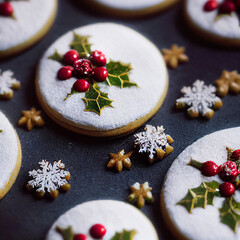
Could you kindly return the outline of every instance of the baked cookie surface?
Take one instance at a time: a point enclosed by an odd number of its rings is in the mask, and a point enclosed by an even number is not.
[[[14,11],[14,19],[11,17],[0,16],[0,57],[5,57],[20,52],[29,47],[35,43],[43,37],[49,30],[52,25],[56,15],[57,7],[57,0],[30,0],[28,1],[11,1]]]
[[[88,240],[93,240],[89,233],[90,228],[95,224],[100,224],[104,225],[107,231],[106,235],[103,238],[103,240],[108,240],[112,238],[117,232],[121,232],[125,229],[126,231],[130,231],[134,230],[137,232],[133,239],[136,240],[144,240],[149,239],[154,240],[158,240],[157,234],[152,224],[145,215],[141,213],[138,209],[134,207],[129,204],[123,202],[111,200],[99,200],[97,201],[92,201],[88,202],[78,205],[73,208],[69,210],[57,219],[50,229],[47,235],[46,240],[62,240],[63,238],[56,230],[56,226],[62,228],[66,228],[71,226],[75,234],[82,234],[86,235]]]
[[[191,214],[188,212],[186,208],[181,205],[177,204],[184,199],[189,189],[197,188],[203,182],[210,182],[215,181],[220,184],[223,182],[218,175],[211,177],[206,177],[197,169],[191,166],[187,165],[191,158],[196,159],[200,162],[213,161],[219,166],[228,160],[228,154],[226,147],[237,149],[239,148],[240,136],[240,127],[220,131],[207,135],[195,142],[184,150],[173,163],[168,172],[162,189],[161,204],[163,215],[170,229],[178,239],[188,239],[209,240],[220,239],[222,240],[239,239],[240,235],[239,226],[237,228],[236,233],[228,225],[221,222],[220,211],[226,199],[225,197],[215,196],[213,200],[213,205],[207,205],[206,208],[198,207],[194,207]],[[234,196],[235,200],[239,203],[240,199],[239,190],[236,189]]]
[[[84,134],[96,136],[110,136],[126,134],[134,130],[140,126],[157,112],[165,98],[168,87],[168,73],[162,56],[160,52],[150,41],[140,34],[133,30],[125,26],[111,23],[99,23],[82,27],[69,32],[56,41],[46,52],[40,62],[36,80],[37,94],[41,104],[48,115],[61,125],[73,131]],[[89,40],[93,49],[103,51],[107,57],[108,63],[110,60],[131,64],[132,69],[129,73],[129,78],[139,86],[134,86],[122,88],[115,86],[109,86],[106,82],[98,83],[101,91],[108,94],[108,98],[113,100],[112,107],[105,107],[102,111],[100,116],[94,112],[84,111],[87,103],[83,100],[85,93],[74,94],[65,100],[77,78],[73,77],[64,81],[57,79],[57,72],[62,67],[61,63],[48,58],[57,50],[61,55],[70,50],[70,44],[73,40],[73,32],[80,35],[89,36]]]
[[[17,135],[15,131],[10,123],[3,113],[0,112],[0,147],[1,145],[0,152],[0,161],[1,165],[0,172],[0,199],[2,199],[7,192],[8,192],[15,181],[21,166],[21,148],[19,140]]]

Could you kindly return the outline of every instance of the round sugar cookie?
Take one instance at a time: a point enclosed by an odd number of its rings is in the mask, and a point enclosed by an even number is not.
[[[125,26],[112,23],[98,23],[79,28],[69,32],[56,41],[45,53],[40,62],[37,74],[36,81],[37,96],[45,112],[55,121],[59,124],[68,129],[79,133],[94,136],[110,136],[123,135],[131,132],[139,127],[156,113],[160,107],[166,95],[168,87],[168,75],[165,63],[161,53],[150,41],[140,34],[133,30]],[[74,33],[76,38],[89,36],[88,40],[92,50],[98,50],[104,52],[107,58],[107,67],[110,75],[110,69],[108,63],[114,62],[114,64],[122,63],[121,67],[128,66],[127,64],[132,64],[128,73],[129,81],[137,86],[128,87],[129,82],[125,82],[127,87],[120,88],[120,85],[111,84],[111,86],[106,82],[97,83],[102,93],[107,94],[107,98],[113,101],[104,107],[100,113],[95,111],[90,111],[89,108],[94,110],[93,101],[87,101],[82,100],[88,96],[88,100],[94,98],[101,107],[103,103],[95,96],[89,96],[88,92],[74,94],[65,99],[70,92],[77,78],[73,77],[67,80],[59,80],[57,76],[58,71],[63,65],[59,62],[49,58],[56,58],[56,49],[60,56],[70,50],[70,43],[77,45],[80,40],[74,40]],[[111,69],[120,69],[115,64]],[[126,80],[126,75],[119,75]],[[105,94],[102,99],[106,98]]]
[[[208,0],[185,0],[185,13],[187,21],[192,28],[199,36],[204,38],[208,41],[212,41],[215,45],[234,46],[240,46],[240,29],[238,13],[233,11],[230,15],[226,14],[224,16],[218,17],[219,13],[218,9],[208,12],[204,10],[204,6]],[[225,0],[218,0],[219,5]]]
[[[96,201],[92,201],[81,204],[78,205],[69,210],[57,219],[50,229],[47,235],[46,240],[61,240],[64,238],[56,230],[56,226],[65,229],[72,226],[73,234],[82,234],[86,235],[88,240],[95,240],[90,235],[89,231],[92,226],[96,224],[101,224],[105,227],[107,231],[105,236],[100,239],[105,240],[112,239],[117,232],[121,234],[124,230],[129,232],[136,231],[133,240],[144,240],[149,239],[154,240],[158,240],[158,236],[154,227],[148,218],[139,210],[133,206],[129,204],[123,202],[112,200],[100,200]]]
[[[10,1],[14,11],[14,18],[10,17],[0,16],[0,58],[5,57],[16,54],[26,49],[34,44],[44,36],[50,29],[54,21],[56,15],[57,9],[57,0],[20,0],[16,1]]]
[[[97,9],[105,14],[110,15],[125,17],[138,17],[153,14],[166,9],[171,6],[175,3],[179,1],[177,0],[129,0],[125,1],[121,0],[93,0],[91,1],[85,0],[86,4],[88,4],[95,10]]]
[[[224,203],[226,203],[226,198],[218,196],[215,196],[213,200],[213,205],[207,205],[206,208],[198,207],[193,208],[192,213],[189,213],[183,205],[176,205],[185,198],[188,192],[188,189],[198,188],[203,182],[209,182],[216,181],[220,184],[224,182],[218,176],[210,177],[206,177],[197,169],[191,166],[187,165],[191,157],[199,162],[214,161],[219,166],[228,160],[228,152],[225,147],[233,149],[239,149],[240,145],[240,127],[237,127],[215,132],[211,134],[207,135],[195,142],[184,150],[173,163],[166,176],[161,195],[161,206],[164,217],[169,227],[178,239],[217,240],[215,239],[228,240],[236,240],[240,238],[240,229],[239,225],[237,226],[236,233],[231,229],[229,225],[222,223],[219,209],[223,208]],[[234,194],[234,199],[238,202],[240,202],[240,192],[237,188]],[[226,213],[224,209],[222,216]],[[226,218],[222,221],[226,221]]]
[[[2,199],[10,189],[15,181],[20,169],[21,163],[21,149],[20,142],[16,133],[12,126],[4,114],[0,112],[0,166],[1,164],[0,171],[0,199]]]

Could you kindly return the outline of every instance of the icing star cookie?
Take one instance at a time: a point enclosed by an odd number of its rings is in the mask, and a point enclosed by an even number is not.
[[[185,0],[185,13],[187,20],[189,24],[196,32],[200,36],[204,38],[208,41],[212,41],[214,44],[218,44],[230,46],[240,46],[240,34],[239,19],[238,15],[239,9],[238,1],[232,1],[218,0],[214,1],[202,0],[194,0],[196,1],[189,0]]]
[[[168,172],[162,189],[161,204],[163,215],[170,228],[178,239],[187,239],[210,240],[218,239],[225,240],[235,240],[239,239],[240,235],[239,218],[240,220],[239,209],[240,195],[238,178],[239,172],[238,168],[240,156],[240,127],[220,131],[207,135],[195,142],[184,150],[173,163]]]
[[[160,107],[166,95],[168,84],[168,75],[165,63],[159,50],[148,40],[143,36],[135,31],[125,26],[112,23],[100,23],[85,26],[69,32],[56,41],[46,52],[40,62],[36,80],[37,93],[40,103],[47,114],[55,121],[59,124],[68,129],[79,133],[94,136],[113,136],[127,134],[139,127],[156,113]]]
[[[86,4],[88,4],[94,9],[98,8],[98,11],[102,11],[105,14],[124,17],[137,17],[156,13],[157,12],[165,9],[169,7],[178,1],[179,0],[147,0],[149,1],[143,0],[130,0],[126,1],[118,0],[111,1],[113,0],[95,0],[91,1],[85,0]]]
[[[70,239],[68,240],[78,239],[75,235],[82,235],[80,239],[86,239],[91,240],[95,239],[110,240],[120,239],[137,240],[144,240],[148,239],[155,240],[159,240],[155,229],[147,217],[138,210],[137,208],[123,202],[111,200],[101,200],[97,201],[92,201],[80,204],[69,210],[57,219],[50,229],[45,240],[61,240]],[[71,237],[68,238],[63,238],[64,233]],[[123,238],[120,238],[121,235],[127,235]]]
[[[21,163],[21,149],[20,142],[16,133],[12,126],[8,120],[3,113],[0,112],[0,162],[1,166],[0,171],[0,199],[2,199],[10,189],[15,181],[20,169]]]
[[[7,12],[2,9],[5,5],[1,6],[0,2],[0,58],[9,56],[20,52],[26,49],[31,46],[43,37],[49,30],[52,25],[56,15],[57,5],[57,0],[17,0],[13,1],[1,3],[4,4],[9,4],[11,7],[11,12]],[[6,9],[9,10],[9,5]]]

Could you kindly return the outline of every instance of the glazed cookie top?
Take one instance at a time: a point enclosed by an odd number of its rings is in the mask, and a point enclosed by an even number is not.
[[[186,10],[188,15],[193,23],[199,27],[207,31],[220,36],[230,38],[236,39],[240,38],[240,29],[238,16],[237,16],[236,12],[232,12],[231,15],[222,16],[222,17],[216,20],[216,19],[218,12],[217,10],[209,12],[204,11],[204,6],[207,1],[208,0],[186,0]],[[225,0],[218,0],[219,4],[223,2]]]
[[[0,112],[0,165],[1,163],[0,172],[0,189],[3,189],[8,182],[15,167],[18,159],[18,142],[15,131],[10,123],[3,113]]]
[[[240,127],[219,131],[205,136],[194,143],[183,151],[174,162],[167,173],[163,190],[164,203],[171,220],[177,228],[187,239],[210,240],[220,239],[223,240],[235,239],[236,240],[240,238],[239,226],[236,233],[228,226],[222,223],[221,222],[219,208],[222,208],[225,198],[221,197],[214,197],[213,205],[207,205],[206,209],[202,208],[194,208],[191,214],[182,206],[176,204],[185,197],[189,189],[198,187],[203,181],[208,182],[215,181],[222,183],[218,175],[213,177],[206,177],[197,169],[187,165],[191,157],[201,162],[212,161],[219,165],[227,161],[227,154],[226,147],[237,149],[239,148],[240,138]],[[237,190],[234,195],[235,201],[240,202],[240,194]]]
[[[95,128],[102,130],[109,130],[122,127],[148,114],[157,104],[166,90],[168,85],[167,72],[163,58],[160,52],[150,41],[140,34],[133,30],[122,25],[111,23],[99,23],[82,27],[69,32],[56,41],[47,51],[40,62],[38,78],[38,83],[41,96],[51,109],[59,113],[67,120],[82,127],[86,126]],[[57,72],[62,66],[59,62],[49,59],[57,49],[60,54],[65,54],[70,48],[70,44],[73,40],[73,31],[79,35],[90,36],[89,41],[92,44],[91,49],[104,52],[107,57],[108,63],[110,60],[131,64],[133,69],[128,75],[132,82],[136,83],[139,87],[122,88],[114,86],[109,87],[105,82],[98,84],[100,88],[101,92],[108,93],[109,99],[115,100],[112,104],[113,108],[109,107],[104,108],[100,116],[93,112],[88,112],[84,111],[86,103],[82,99],[85,95],[85,93],[72,94],[65,102],[64,100],[70,91],[76,79],[75,77],[65,81],[61,81],[57,79]]]
[[[86,235],[88,240],[94,240],[89,234],[89,230],[93,225],[98,223],[104,225],[107,230],[106,234],[103,238],[103,240],[109,240],[114,236],[116,232],[122,232],[124,229],[129,231],[134,230],[138,231],[133,240],[144,240],[149,239],[154,240],[158,240],[157,234],[153,226],[146,216],[143,214],[136,208],[128,204],[119,201],[107,200],[101,200],[97,201],[92,201],[81,204],[76,206],[68,211],[58,218],[56,222],[52,226],[47,235],[46,240],[61,240],[63,239],[59,233],[55,229],[57,225],[62,228],[66,228],[72,226],[74,233],[77,234],[81,233]]]
[[[11,48],[23,43],[28,40],[36,34],[43,28],[47,21],[53,13],[53,10],[56,4],[56,0],[30,0],[26,1],[12,1],[11,3],[14,9],[14,15],[16,19],[9,17],[0,16],[0,52]]]

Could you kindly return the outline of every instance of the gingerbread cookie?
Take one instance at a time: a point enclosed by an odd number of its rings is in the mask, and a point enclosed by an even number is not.
[[[43,37],[49,30],[52,25],[56,15],[57,5],[57,0],[16,0],[6,1],[4,0],[3,3],[0,3],[0,58],[12,55],[20,52],[31,46]]]
[[[79,28],[69,32],[56,41],[46,52],[40,62],[36,80],[37,93],[40,103],[47,114],[56,122],[66,128],[79,133],[94,136],[111,136],[127,134],[139,127],[156,113],[160,107],[166,95],[168,84],[168,75],[165,63],[159,50],[148,40],[140,34],[133,30],[125,26],[111,23],[98,23]]]
[[[240,37],[239,16],[240,7],[238,1],[214,0],[194,0],[196,1],[189,0],[185,0],[185,13],[187,20],[190,25],[196,32],[200,36],[204,38],[208,41],[212,41],[214,44],[218,44],[230,46],[240,46]]]
[[[219,131],[203,137],[184,150],[173,163],[168,172],[162,189],[161,202],[162,211],[165,219],[170,228],[178,239],[193,239],[206,240],[223,239],[221,240],[239,239],[240,234],[239,223],[240,216],[239,213],[240,197],[238,175],[239,177],[240,144],[240,127]]]
[[[20,142],[16,133],[12,126],[4,114],[0,112],[0,147],[1,145],[0,152],[0,161],[1,165],[0,172],[0,199],[2,199],[10,189],[15,181],[20,169],[21,163],[21,149]]]
[[[57,219],[50,229],[45,240],[64,240],[83,239],[94,240],[92,239],[113,240],[117,239],[138,240],[144,240],[148,239],[155,240],[159,240],[155,229],[147,217],[136,208],[128,204],[119,201],[109,200],[100,200],[96,201],[92,201],[80,204],[69,210]],[[78,238],[75,236],[79,234]]]
[[[126,1],[118,0],[111,1],[113,0],[93,0],[91,1],[85,0],[85,3],[89,5],[92,9],[96,9],[96,8],[103,13],[109,15],[111,15],[123,17],[136,17],[148,15],[153,14],[166,9],[175,3],[179,1],[177,0],[147,0],[149,1],[143,0],[130,0]]]

